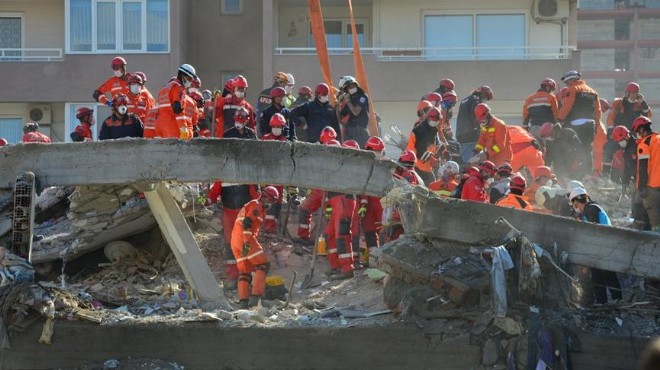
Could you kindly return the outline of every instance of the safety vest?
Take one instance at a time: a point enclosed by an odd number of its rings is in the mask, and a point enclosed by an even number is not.
[[[186,115],[182,112],[176,115],[173,110],[172,104],[177,101],[183,106],[185,98],[185,89],[178,80],[174,79],[166,84],[159,92],[155,107],[158,109],[158,113],[156,125],[164,125],[171,126],[168,128],[176,128],[177,130],[181,127],[186,126]],[[175,100],[171,101],[170,96],[173,90],[176,96],[174,98]]]
[[[615,117],[614,122],[614,126],[619,125],[623,125],[629,129],[632,127],[632,123],[635,119],[643,114],[643,109],[641,104],[637,102],[635,103],[631,103],[625,98],[617,98],[612,104],[610,114],[614,113]]]
[[[529,202],[527,202],[526,197],[510,193],[505,196],[499,199],[495,204],[499,206],[524,210],[531,208]]]
[[[570,112],[567,116],[565,121],[568,123],[578,119],[596,119],[595,108],[595,103],[598,99],[598,95],[594,93],[586,91],[576,91],[575,94],[576,94],[573,106]]]
[[[543,90],[541,90],[531,95],[526,99],[523,111],[523,123],[532,126],[540,126],[547,122],[555,123],[555,113],[552,108],[557,106],[556,99],[553,95]]]
[[[637,140],[637,174],[636,179],[637,189],[643,188],[647,186],[656,188],[660,188],[660,168],[656,167],[660,164],[660,134],[656,133],[653,133]]]

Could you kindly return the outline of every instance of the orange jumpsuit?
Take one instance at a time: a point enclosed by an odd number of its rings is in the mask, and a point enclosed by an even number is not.
[[[95,96],[97,91],[101,93],[97,98],[98,102],[102,104],[107,104],[107,102],[112,100],[116,95],[123,94],[128,96],[129,93],[128,80],[131,74],[127,73],[120,78],[113,76],[109,78],[95,90]]]
[[[197,125],[199,120],[199,111],[197,107],[197,103],[189,96],[185,94],[184,109],[184,113],[186,117],[186,125],[191,134],[193,133]]]
[[[250,296],[250,283],[252,283],[252,296],[262,296],[265,291],[265,279],[268,267],[268,261],[261,245],[257,240],[260,228],[265,216],[265,212],[262,203],[257,199],[253,199],[246,204],[239,212],[238,216],[234,224],[231,236],[231,245],[232,251],[236,260],[239,273],[238,284],[238,296],[239,300],[247,300]],[[251,276],[254,271],[254,277]]]
[[[51,139],[49,137],[42,133],[38,131],[34,131],[26,133],[22,136],[21,142],[24,143],[42,143],[49,144],[51,143]]]
[[[527,201],[527,197],[514,194],[510,193],[505,196],[499,199],[495,204],[502,207],[512,208],[516,209],[525,210],[531,210],[531,204]]]
[[[487,126],[481,126],[481,133],[475,148],[476,151],[481,151],[485,149],[488,156],[488,160],[492,161],[497,167],[506,162],[511,163],[512,159],[511,145],[508,132],[507,125],[501,120],[495,117],[492,117]]]
[[[593,155],[592,153],[593,160],[592,169],[594,173],[600,174],[602,170],[604,154],[604,147],[607,142],[607,134],[606,129],[603,123],[599,121],[595,126],[595,134],[592,149]]]
[[[446,181],[442,179],[437,180],[429,185],[429,189],[433,191],[437,194],[442,197],[449,197],[454,191],[458,185],[458,182],[454,179],[450,179]]]
[[[532,143],[536,140],[529,132],[522,127],[509,125],[511,126],[507,126],[512,155],[511,165],[513,169],[513,172],[518,172],[522,167],[526,167],[533,173],[538,166],[544,166],[545,164],[542,152]]]
[[[558,112],[558,105],[556,97],[552,94],[544,90],[540,90],[535,93],[527,97],[522,109],[523,125],[524,128],[537,127],[537,128],[547,122],[555,123]]]
[[[149,96],[141,93],[136,95],[130,93],[127,95],[129,102],[127,105],[128,112],[137,115],[143,123],[146,121],[147,116],[147,112],[154,107],[155,103],[154,99],[149,100]]]
[[[181,138],[180,128],[187,128],[186,116],[184,108],[186,92],[184,87],[177,79],[173,79],[166,84],[159,92],[156,104],[157,112],[157,116],[155,120],[155,136],[165,138]],[[181,107],[181,111],[177,113],[174,112],[174,106],[176,102]],[[190,131],[185,139],[190,139],[193,133]]]

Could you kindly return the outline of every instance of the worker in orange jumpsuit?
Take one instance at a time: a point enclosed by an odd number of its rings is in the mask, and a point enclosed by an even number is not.
[[[535,205],[536,193],[539,188],[543,186],[553,187],[557,180],[557,179],[551,168],[547,166],[538,166],[532,174],[534,180],[531,185],[527,188],[524,194],[529,200],[533,206]]]
[[[155,100],[153,96],[147,88],[146,85],[147,81],[147,77],[145,73],[140,71],[137,71],[131,74],[139,76],[142,80],[142,83],[141,94],[148,98],[149,99],[155,102]]]
[[[147,117],[147,112],[155,106],[155,99],[149,97],[142,89],[143,82],[141,77],[137,75],[133,75],[128,79],[129,87],[129,92],[127,95],[129,102],[127,106],[129,114],[130,112],[138,116],[142,122],[145,122]]]
[[[193,91],[189,93],[189,95],[195,103],[195,108],[197,111],[197,123],[193,127],[193,136],[196,137],[202,136],[203,137],[210,137],[210,131],[207,126],[205,122],[205,110],[204,108],[205,104],[205,100],[203,95],[198,91]],[[200,134],[205,128],[204,135]]]
[[[528,96],[525,101],[523,106],[522,113],[523,120],[522,127],[531,133],[538,138],[538,131],[543,124],[547,122],[557,123],[558,109],[558,105],[556,97],[553,93],[556,89],[556,82],[550,78],[546,78],[542,80],[540,88],[537,92]]]
[[[264,226],[264,231],[268,233],[277,233],[278,221],[281,211],[283,199],[283,186],[278,185],[274,187],[279,191],[279,197],[273,205],[269,209],[266,215]],[[287,138],[284,132],[287,122],[283,115],[279,113],[277,113],[271,116],[269,124],[270,129],[268,134],[263,135],[262,140],[267,141],[286,141]]]
[[[437,130],[442,118],[442,111],[435,107],[431,107],[428,111],[426,118],[412,129],[406,149],[410,150],[415,153],[417,160],[415,164],[417,174],[421,177],[425,184],[429,184],[435,180],[435,172],[439,166],[439,160],[441,153],[439,153],[446,143],[441,131]]]
[[[640,116],[634,120],[631,129],[632,135],[637,138],[637,162],[636,189],[637,189],[633,203],[641,203],[646,213],[650,226],[652,232],[660,232],[660,134],[653,132],[651,128],[652,122],[648,117]]]
[[[471,172],[471,176],[465,181],[461,191],[461,199],[479,202],[487,203],[489,200],[488,194],[486,190],[489,184],[493,182],[493,177],[497,171],[497,168],[493,162],[489,161],[485,161],[478,166],[478,173]]]
[[[76,126],[74,130],[70,135],[73,142],[93,142],[93,137],[92,128],[94,124],[94,112],[92,109],[85,107],[81,107],[76,110],[76,117],[80,122],[80,124]]]
[[[493,162],[497,167],[505,162],[511,163],[512,159],[511,144],[508,132],[507,125],[501,120],[493,116],[489,106],[484,103],[480,103],[475,108],[475,116],[481,127],[481,133],[472,153],[478,155],[481,160],[488,160]]]
[[[172,79],[159,91],[156,106],[158,110],[155,125],[155,136],[165,138],[178,138],[184,140],[189,140],[192,136],[192,131],[188,128],[185,110],[186,93],[185,89],[191,85],[193,80],[196,76],[196,71],[190,64],[182,64],[178,69],[176,77]]]
[[[194,136],[194,134],[197,130],[197,126],[199,122],[200,118],[200,112],[198,108],[198,104],[190,94],[190,93],[184,95],[184,112],[186,119],[186,125],[189,131]],[[192,92],[196,94],[200,94],[196,91]]]
[[[398,159],[396,168],[392,177],[396,180],[402,180],[411,185],[419,185],[423,183],[419,175],[415,171],[415,164],[417,161],[417,156],[412,150],[406,149],[401,154]],[[388,242],[398,239],[405,231],[402,224],[400,212],[395,207],[386,221],[388,226],[386,227],[385,232]]]
[[[51,144],[51,139],[47,136],[39,131],[39,125],[36,123],[28,122],[23,128],[24,135],[22,136],[21,141],[23,143],[38,143]]]
[[[511,164],[512,168],[512,172],[518,172],[522,167],[526,167],[531,172],[535,171],[536,167],[545,165],[543,154],[540,150],[541,146],[540,144],[533,135],[522,127],[510,125],[511,126],[507,126],[510,145],[511,145],[512,159]]]
[[[380,197],[372,196],[362,195],[358,197],[359,199],[359,205],[357,212],[364,236],[365,240],[366,248],[361,248],[360,243],[354,245],[360,245],[359,258],[359,263],[363,266],[368,266],[369,258],[369,248],[380,246],[380,241],[379,234],[382,229],[382,219],[383,209],[380,201]],[[383,158],[385,149],[385,144],[378,136],[372,136],[366,141],[365,149],[376,153],[376,158]]]
[[[93,99],[102,104],[112,107],[112,99],[118,94],[128,95],[129,91],[128,86],[128,80],[131,75],[128,73],[126,68],[127,64],[124,58],[119,56],[114,58],[111,63],[111,67],[113,71],[114,76],[110,77],[93,92]]]
[[[638,116],[645,116],[652,119],[653,113],[651,109],[640,92],[640,85],[634,82],[627,83],[625,90],[625,97],[614,99],[610,108],[610,112],[608,116],[607,123],[608,128],[620,125],[624,126],[629,129],[632,127],[632,123]]]
[[[231,237],[231,249],[236,260],[239,272],[238,285],[238,297],[240,304],[240,308],[247,309],[250,305],[255,306],[265,292],[265,278],[268,272],[270,264],[258,239],[260,228],[265,216],[265,210],[273,204],[280,195],[275,187],[267,186],[261,192],[260,197],[249,201],[240,210],[232,228]]]
[[[581,168],[577,169],[573,176],[577,177],[581,177],[587,174],[591,170],[595,170],[594,162],[596,161],[592,147],[598,150],[600,146],[601,155],[600,159],[602,168],[602,149],[601,145],[604,145],[606,138],[606,133],[600,133],[598,135],[604,134],[605,138],[599,137],[595,144],[594,141],[598,132],[604,131],[601,122],[601,113],[599,97],[597,92],[587,85],[585,81],[581,79],[581,74],[575,70],[571,70],[563,75],[562,79],[566,84],[568,88],[565,94],[557,119],[563,123],[563,127],[575,130],[582,144],[581,150],[582,150],[581,156],[584,157]]]
[[[504,207],[531,211],[533,206],[528,202],[527,197],[523,195],[526,185],[526,181],[524,177],[518,174],[516,174],[511,177],[511,180],[509,186],[509,193],[500,199],[494,204]]]
[[[254,109],[250,103],[245,100],[246,91],[248,87],[247,79],[243,75],[238,75],[233,80],[231,86],[233,89],[233,95],[220,99],[216,103],[215,111],[216,113],[216,137],[223,137],[224,132],[230,129],[234,126],[234,114],[237,108],[241,107],[247,110],[249,114],[249,117],[246,126],[251,129],[256,130],[256,123]]]
[[[413,128],[417,127],[420,123],[424,121],[429,110],[429,109],[433,107],[432,103],[426,100],[421,100],[417,105],[416,112],[417,116],[417,120],[413,123]]]
[[[459,165],[453,161],[449,161],[439,168],[438,173],[438,180],[433,182],[427,187],[431,190],[442,197],[450,197],[458,185],[457,177],[459,172]]]

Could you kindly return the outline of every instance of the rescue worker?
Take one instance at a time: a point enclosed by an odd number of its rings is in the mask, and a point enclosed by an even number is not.
[[[424,100],[429,101],[434,107],[441,108],[442,100],[442,95],[439,93],[435,92],[431,92],[427,94],[421,99]]]
[[[231,236],[231,248],[238,267],[239,274],[237,295],[242,309],[246,309],[250,306],[257,306],[259,299],[265,294],[265,280],[270,264],[258,239],[261,224],[265,216],[265,210],[273,204],[280,195],[275,187],[267,186],[262,190],[259,198],[251,200],[241,208],[233,225]]]
[[[584,160],[581,149],[583,145],[575,131],[570,128],[563,128],[560,123],[554,124],[548,121],[539,129],[539,136],[542,140],[545,150],[545,154],[544,159],[547,166],[552,166],[556,172],[561,177],[575,177],[574,172],[577,168],[581,167]]]
[[[479,165],[477,174],[472,173],[470,177],[465,182],[462,188],[461,199],[471,201],[487,203],[489,199],[487,191],[488,185],[493,183],[493,177],[497,171],[497,168],[493,162],[489,161],[485,161]]]
[[[250,118],[250,113],[244,107],[238,107],[235,111],[233,120],[235,125],[223,133],[221,137],[228,138],[257,139],[256,132],[251,128],[247,126]]]
[[[109,78],[93,92],[93,100],[103,104],[112,107],[112,99],[117,95],[121,94],[126,95],[129,93],[128,86],[128,80],[130,76],[126,68],[127,64],[125,59],[118,56],[112,59],[111,66],[113,72],[113,76]]]
[[[94,124],[94,112],[92,109],[85,107],[81,107],[76,110],[76,118],[81,122],[75,128],[73,132],[70,135],[73,142],[93,142],[93,137],[92,128]]]
[[[276,87],[284,88],[288,83],[288,75],[284,72],[277,72],[274,77],[273,85],[261,91],[259,95],[256,107],[256,112],[257,116],[260,116],[262,111],[271,105],[272,101],[270,95],[271,90]]]
[[[193,126],[193,136],[196,137],[202,136],[206,137],[210,137],[210,131],[205,121],[205,101],[204,96],[199,91],[194,91],[188,94],[194,103],[195,103],[194,108],[196,112],[197,117],[196,122]],[[205,130],[203,135],[201,135],[201,130]]]
[[[277,233],[278,221],[280,216],[284,194],[282,185],[278,185],[274,187],[279,191],[279,196],[275,203],[268,209],[264,224],[264,231],[268,233]],[[270,127],[270,132],[261,137],[263,141],[286,141],[287,139],[284,133],[287,122],[283,115],[279,113],[275,113],[270,119],[269,125]]]
[[[308,86],[302,86],[298,91],[298,95],[296,99],[291,105],[288,109],[293,109],[305,103],[309,102],[313,100],[313,93],[310,87]]]
[[[177,76],[173,78],[159,91],[156,106],[156,111],[147,115],[152,117],[155,112],[153,135],[156,137],[169,138],[178,138],[182,140],[188,140],[192,137],[192,133],[188,128],[184,111],[185,97],[186,93],[185,89],[191,85],[192,81],[196,76],[196,72],[193,66],[186,64],[182,64],[177,71]],[[152,135],[149,122],[147,126],[147,138]]]
[[[421,185],[422,181],[418,174],[417,175],[414,169],[417,158],[413,151],[406,149],[401,154],[398,159],[396,168],[392,177],[396,180],[403,181],[411,185]],[[405,231],[402,222],[400,213],[396,205],[389,205],[388,211],[384,212],[384,220],[385,232],[388,242],[398,239]]]
[[[531,210],[531,206],[527,199],[523,194],[525,190],[526,185],[526,181],[524,177],[518,174],[511,177],[508,194],[498,200],[495,204],[499,206],[523,210]]]
[[[442,112],[437,107],[431,107],[428,111],[425,119],[412,129],[407,145],[406,149],[413,151],[416,155],[417,159],[415,166],[417,174],[422,178],[424,184],[429,184],[436,180],[434,173],[437,169],[439,165],[439,160],[444,144],[438,132],[438,126],[442,118]]]
[[[582,221],[611,226],[610,220],[607,214],[601,206],[591,199],[584,188],[578,187],[571,191],[569,197],[569,203],[573,208],[578,217]],[[595,268],[591,268],[591,275],[594,287],[595,304],[603,304],[607,303],[607,288],[610,288],[610,293],[613,300],[622,300],[621,287],[615,272],[602,270]]]
[[[558,105],[556,97],[553,93],[556,89],[556,82],[550,78],[546,78],[541,81],[540,89],[535,93],[528,96],[525,101],[523,106],[522,113],[523,121],[521,126],[535,136],[538,136],[538,131],[545,122],[557,123],[558,109]]]
[[[542,186],[554,187],[556,180],[556,176],[553,172],[551,168],[547,166],[538,166],[532,174],[534,181],[530,184],[525,193],[525,194],[532,203],[535,204],[535,196],[538,189]]]
[[[652,118],[653,113],[651,109],[640,92],[640,85],[634,82],[627,83],[625,90],[625,96],[620,98],[615,98],[611,106],[607,121],[607,127],[613,127],[619,125],[624,126],[629,129],[632,127],[632,123],[637,117],[642,116]]]
[[[467,162],[471,155],[472,150],[480,135],[480,125],[475,115],[475,109],[477,105],[493,99],[493,91],[487,86],[482,86],[473,90],[472,94],[466,97],[460,102],[456,125],[457,134],[456,139],[462,146],[463,151],[462,156],[463,162]]]
[[[621,184],[621,195],[627,197],[631,179],[635,176],[637,160],[637,146],[635,138],[632,137],[629,130],[624,126],[620,125],[613,128],[612,133],[612,140],[617,146],[619,150],[613,155],[612,162],[612,173],[611,177],[612,181]]]
[[[366,248],[361,248],[360,243],[360,228],[362,215],[366,213],[366,207],[361,206],[361,197],[357,195],[353,195],[355,196],[356,205],[351,220],[352,249],[354,269],[361,269],[368,265],[368,258],[360,260],[360,256],[368,256],[368,250]],[[341,147],[351,149],[359,150],[361,149],[358,143],[354,140],[345,140],[341,145]]]
[[[357,211],[364,235],[366,248],[362,248],[359,243],[352,245],[360,246],[359,263],[363,266],[368,266],[369,260],[369,248],[380,247],[380,241],[379,234],[382,229],[382,220],[383,208],[380,201],[380,197],[373,196],[361,195],[359,198],[359,207]],[[371,136],[367,141],[365,149],[376,153],[376,158],[383,158],[385,150],[385,144],[378,136]]]
[[[39,143],[50,144],[51,140],[48,136],[39,131],[39,126],[37,123],[27,122],[23,128],[24,135],[22,136],[21,141],[23,143]]]
[[[583,159],[579,168],[577,168],[574,177],[580,177],[586,174],[592,169],[594,164],[593,155],[593,147],[598,147],[594,143],[597,130],[601,129],[601,112],[598,94],[595,90],[588,86],[585,81],[581,79],[581,74],[574,69],[565,73],[562,77],[562,81],[567,85],[568,89],[557,117],[558,121],[563,122],[563,127],[573,129],[577,134],[582,144],[580,148],[580,155]]]
[[[448,161],[438,169],[438,180],[435,181],[429,184],[429,189],[441,197],[450,197],[458,185],[457,177],[459,172],[459,164],[453,161]]]
[[[287,83],[285,87],[284,85],[285,95],[282,101],[282,105],[286,108],[290,109],[296,98],[293,94],[293,90],[295,85],[295,80],[293,75],[289,73],[287,73]]]
[[[356,79],[351,76],[344,76],[341,86],[342,93],[339,100],[338,111],[340,123],[344,126],[343,135],[343,140],[353,140],[357,141],[360,147],[364,147],[370,135],[368,131],[369,117],[369,98],[364,91],[360,88]]]
[[[572,208],[566,201],[570,192],[556,187],[540,186],[534,196],[534,204],[532,204],[532,211],[539,213],[551,214],[566,217],[571,217],[573,214]],[[579,183],[577,180],[573,182]]]
[[[234,91],[234,87],[233,84],[235,80],[236,76],[225,81],[225,83],[223,87],[223,89],[219,96],[219,99],[232,96]],[[213,95],[218,96],[217,91],[217,89]]]
[[[125,95],[121,94],[114,97],[113,102],[112,114],[102,123],[99,134],[99,140],[117,139],[127,137],[139,138],[143,136],[143,124],[139,117],[132,113],[128,113],[129,98]]]
[[[198,124],[200,120],[201,114],[199,109],[198,104],[193,95],[199,98],[201,95],[198,91],[193,89],[192,91],[184,95],[184,112],[186,119],[186,125],[188,129],[192,134],[192,138],[193,137],[197,136]]]
[[[141,92],[144,96],[148,97],[148,99],[154,101],[155,103],[155,100],[153,96],[147,88],[146,86],[147,78],[146,74],[143,72],[138,71],[133,73],[133,75],[136,75],[140,77],[142,81],[142,85]]]
[[[652,131],[651,127],[652,121],[643,115],[633,120],[632,129],[633,136],[637,138],[637,165],[636,184],[637,191],[633,203],[642,201],[641,202],[646,212],[649,222],[651,231],[660,232],[660,134]]]
[[[491,204],[495,204],[500,198],[504,197],[508,193],[511,180],[512,168],[511,164],[504,163],[499,166],[495,175],[493,183],[489,187],[489,200]]]
[[[481,127],[481,133],[477,142],[473,150],[473,154],[481,160],[489,160],[498,166],[506,162],[511,163],[512,159],[511,144],[508,132],[507,125],[501,120],[491,114],[490,106],[480,102],[475,108],[475,116]]]
[[[319,83],[315,88],[315,99],[300,106],[292,110],[291,114],[291,118],[307,135],[307,142],[313,143],[318,142],[322,131],[326,127],[331,127],[336,133],[340,133],[340,128],[337,115],[333,107],[329,102],[329,98],[330,88],[324,83]]]
[[[233,95],[220,99],[216,103],[215,111],[216,113],[216,137],[222,137],[223,133],[234,127],[234,119],[237,108],[242,107],[247,111],[249,116],[248,121],[244,124],[251,129],[256,130],[256,123],[254,110],[252,106],[245,98],[246,91],[248,87],[247,79],[241,75],[237,75],[232,82],[233,91]]]
[[[452,80],[447,78],[444,78],[439,81],[439,87],[433,91],[443,96],[444,96],[445,93],[449,91],[453,91],[455,88],[455,84]]]
[[[129,101],[128,108],[128,112],[137,115],[142,122],[146,122],[147,112],[154,107],[155,101],[149,97],[150,95],[142,89],[143,82],[141,77],[137,75],[133,75],[128,79],[129,87],[129,91],[127,95]]]
[[[290,119],[290,110],[285,107],[283,101],[286,95],[284,88],[277,87],[272,89],[271,90],[271,105],[262,111],[259,120],[259,132],[262,138],[264,135],[269,134],[272,126],[270,126],[271,118],[275,114],[279,114],[283,116],[286,122],[285,126],[283,127],[284,133],[284,137],[291,141],[297,140],[295,124]]]
[[[417,127],[419,124],[425,120],[428,112],[433,106],[433,104],[427,100],[421,100],[417,105],[416,112],[417,116],[417,120],[413,123],[413,128]]]
[[[545,165],[542,152],[540,149],[541,145],[533,135],[522,127],[511,125],[507,125],[509,140],[511,146],[512,158],[511,164],[512,168],[512,172],[518,172],[521,168],[526,167],[529,171],[533,172],[536,167]]]
[[[457,94],[453,91],[449,91],[444,93],[442,97],[442,101],[441,106],[446,120],[449,121],[453,116],[453,108],[457,100]]]
[[[353,237],[352,231],[354,224],[357,220],[353,219],[356,206],[356,199],[355,195],[332,192],[328,192],[327,195],[328,202],[325,209],[326,218],[329,214],[329,220],[325,230],[327,236],[328,254],[327,256],[331,269],[325,273],[333,280],[338,280],[350,278],[354,276],[354,272]]]

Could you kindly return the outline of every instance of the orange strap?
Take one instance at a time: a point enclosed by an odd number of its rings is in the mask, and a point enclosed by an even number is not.
[[[326,40],[326,36],[320,2],[320,0],[308,0],[308,8],[310,15],[312,32],[319,61],[325,83],[333,90],[332,87],[333,86],[330,67],[330,62]],[[333,105],[337,105],[336,96],[332,92],[329,96],[330,100]]]

